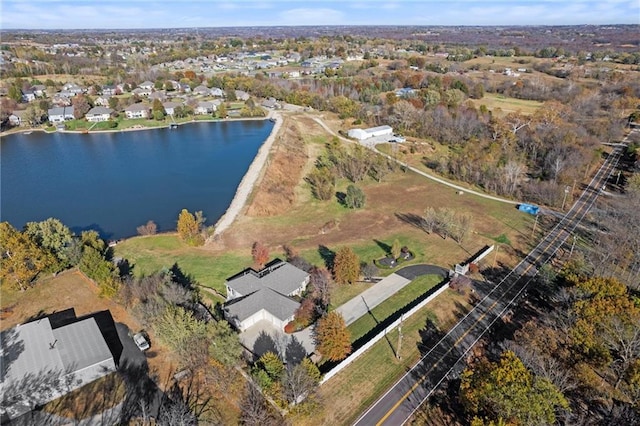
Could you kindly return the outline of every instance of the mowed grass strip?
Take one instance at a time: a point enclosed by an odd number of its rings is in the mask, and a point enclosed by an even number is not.
[[[469,308],[468,299],[452,290],[447,290],[435,300],[420,311],[404,321],[402,329],[403,335],[400,360],[397,359],[394,352],[397,348],[398,338],[397,329],[390,333],[333,378],[321,386],[320,391],[325,407],[331,407],[314,419],[314,424],[350,425],[381,395],[401,377],[421,357],[420,346],[424,352],[420,330],[424,330],[428,320],[432,320],[441,330],[447,330],[465,313],[460,310]]]
[[[250,266],[252,262],[251,256],[230,251],[221,253],[208,251],[201,248],[191,247],[185,244],[174,234],[132,238],[118,244],[115,248],[115,256],[127,259],[133,264],[133,272],[135,276],[139,277],[151,274],[165,268],[171,268],[175,263],[187,275],[192,277],[201,285],[212,288],[225,295],[225,280],[231,276]]]
[[[417,278],[399,291],[353,323],[347,327],[351,333],[351,341],[354,342],[376,327],[380,323],[434,287],[442,281],[442,277],[438,275],[425,275]]]

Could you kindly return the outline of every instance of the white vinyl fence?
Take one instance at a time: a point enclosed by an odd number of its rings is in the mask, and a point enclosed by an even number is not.
[[[420,310],[444,291],[449,288],[449,283],[445,282],[432,294],[398,319],[361,347],[346,358],[324,375],[320,383],[322,385],[331,378],[351,363],[387,334],[400,325],[400,322],[405,320]]]

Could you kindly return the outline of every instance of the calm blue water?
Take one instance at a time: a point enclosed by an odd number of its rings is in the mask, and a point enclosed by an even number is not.
[[[0,220],[9,222],[20,230],[28,221],[40,221],[50,217],[58,218],[76,233],[86,229],[97,229],[104,238],[115,239],[136,235],[136,227],[152,220],[158,225],[159,231],[175,230],[179,210],[186,207],[191,212],[202,210],[207,218],[207,224],[214,224],[228,207],[241,180],[260,147],[271,131],[273,124],[266,120],[204,123],[191,123],[174,130],[160,129],[131,132],[79,134],[45,134],[37,131],[29,135],[20,134],[3,137],[0,144]]]

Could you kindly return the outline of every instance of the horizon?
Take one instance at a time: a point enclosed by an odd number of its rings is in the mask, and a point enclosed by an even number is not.
[[[120,0],[99,3],[93,0],[0,0],[0,29],[5,30],[39,30],[44,31],[189,29],[271,27],[306,27],[329,26],[334,27],[383,26],[468,27],[533,26],[640,25],[640,0],[610,0],[606,1],[580,0],[563,1],[559,0],[456,0],[452,1],[434,0],[399,0],[381,1],[333,0],[300,2],[288,0],[229,0],[210,2],[199,0],[187,3],[162,0],[140,0],[134,4]]]

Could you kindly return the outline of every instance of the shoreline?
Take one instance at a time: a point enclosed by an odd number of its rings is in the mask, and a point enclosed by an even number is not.
[[[240,121],[250,121],[267,120],[272,117],[273,111],[268,111],[267,115],[262,117],[244,117],[234,118],[195,120],[187,121],[179,123],[169,123],[165,125],[150,127],[142,125],[136,125],[128,128],[122,129],[86,130],[55,130],[49,131],[43,128],[14,128],[7,131],[0,132],[0,137],[8,136],[10,135],[28,133],[37,131],[49,134],[61,133],[74,134],[108,133],[130,132],[160,129],[169,129],[172,124],[176,124],[179,126],[195,123],[233,122]]]
[[[270,134],[258,151],[254,159],[243,177],[229,206],[214,226],[214,234],[208,239],[211,240],[220,236],[226,229],[230,227],[245,206],[249,196],[253,190],[267,161],[270,152],[277,135],[283,122],[282,115],[271,110],[265,119],[275,119],[275,123]]]

